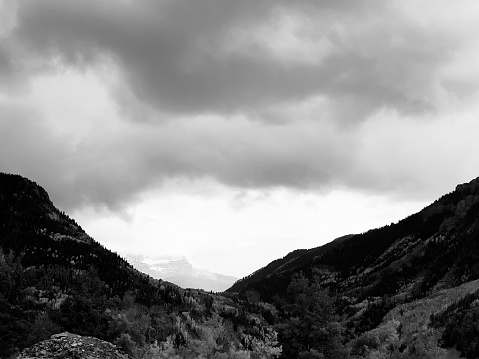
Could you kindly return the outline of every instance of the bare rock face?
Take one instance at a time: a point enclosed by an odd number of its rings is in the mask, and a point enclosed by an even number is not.
[[[126,354],[120,352],[113,344],[93,337],[84,337],[66,332],[52,335],[50,339],[38,343],[29,348],[24,349],[15,359],[53,358],[92,359],[126,359],[131,358]]]

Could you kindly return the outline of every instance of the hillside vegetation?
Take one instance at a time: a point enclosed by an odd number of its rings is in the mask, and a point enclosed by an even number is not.
[[[162,280],[154,279],[136,270],[121,257],[105,248],[85,233],[79,224],[54,206],[45,191],[35,183],[18,175],[0,174],[0,357],[13,357],[22,350],[61,332],[101,339],[112,343],[134,358],[450,358],[461,353],[468,358],[479,357],[479,264],[479,179],[460,186],[421,211],[397,223],[356,235],[348,235],[321,247],[295,251],[240,280],[224,294],[182,288]]]
[[[282,352],[277,340],[277,333],[264,317],[275,317],[275,308],[265,304],[250,305],[237,299],[197,290],[185,290],[165,281],[156,280],[137,271],[117,254],[111,252],[89,237],[76,222],[54,207],[45,191],[33,182],[16,175],[0,174],[0,356],[6,358],[35,343],[48,338],[53,334],[65,331],[81,335],[97,337],[115,344],[125,352],[136,358],[192,358],[207,357],[224,358],[276,357]]]

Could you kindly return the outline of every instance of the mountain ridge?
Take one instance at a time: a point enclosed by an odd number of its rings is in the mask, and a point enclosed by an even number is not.
[[[107,250],[87,235],[75,221],[53,206],[45,190],[22,176],[0,174],[0,356],[7,357],[56,333],[67,332],[108,341],[133,358],[158,357],[162,358],[231,357],[245,359],[254,357],[271,358],[392,358],[457,358],[459,353],[470,359],[478,357],[479,293],[479,178],[460,185],[421,210],[396,223],[358,234],[343,236],[321,247],[296,250],[258,270],[234,284],[231,290],[220,295],[199,290],[185,289],[142,273],[117,254]]]
[[[167,281],[155,279],[137,270],[121,256],[107,249],[87,235],[75,221],[54,206],[45,190],[34,182],[19,175],[0,173],[0,357],[10,359],[25,354],[27,358],[70,357],[91,359],[91,352],[105,353],[103,347],[117,348],[116,355],[122,352],[135,359],[156,357],[189,358],[221,356],[240,358],[260,357],[277,358],[282,350],[273,327],[262,315],[274,316],[271,308],[246,306],[239,300],[199,290],[184,289]],[[69,332],[75,339],[65,344],[62,336],[60,344],[54,335]],[[94,347],[81,351],[75,350],[85,343]]]
[[[479,177],[469,182],[457,185],[453,191],[442,196],[428,206],[396,223],[362,233],[345,237],[316,248],[294,251],[237,282],[227,291],[249,299],[271,301],[281,305],[282,299],[292,290],[291,283],[307,281],[327,290],[336,298],[336,307],[343,326],[347,328],[345,335],[351,338],[348,345],[353,358],[459,358],[459,353],[469,358],[476,358],[479,354],[479,345],[472,340],[479,334],[479,309],[476,305],[479,295]]]
[[[424,244],[431,236],[436,235],[436,241],[439,241],[458,225],[466,220],[471,210],[477,211],[479,207],[479,177],[469,182],[457,185],[455,190],[441,197],[420,211],[403,219],[397,223],[370,230],[361,234],[343,236],[322,246],[303,250],[296,250],[256,271],[250,275],[238,281],[226,291],[233,292],[244,292],[249,288],[257,289],[264,293],[268,286],[263,286],[265,280],[273,281],[278,290],[284,291],[293,274],[301,271],[312,276],[312,268],[319,270],[332,270],[337,274],[347,270],[351,273],[353,266],[356,271],[371,265],[387,254],[386,251],[397,241],[402,241],[403,246]]]

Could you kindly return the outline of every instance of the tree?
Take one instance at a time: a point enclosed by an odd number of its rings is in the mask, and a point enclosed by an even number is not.
[[[323,354],[328,358],[343,358],[347,357],[347,352],[341,347],[341,327],[337,320],[335,313],[332,299],[326,290],[322,290],[319,285],[319,282],[316,277],[311,284],[303,274],[299,274],[294,277],[287,289],[287,298],[283,308],[287,317],[285,321],[277,327],[280,335],[280,341],[283,346],[283,357],[288,358],[296,357],[309,358],[320,358]]]

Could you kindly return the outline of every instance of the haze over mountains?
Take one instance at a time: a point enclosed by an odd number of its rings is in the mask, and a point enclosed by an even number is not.
[[[149,275],[154,278],[158,279],[162,279],[176,284],[183,288],[199,288],[208,291],[221,292],[231,287],[238,278],[232,276],[228,276],[211,272],[206,269],[196,267],[191,264],[185,256],[176,256],[168,255],[147,257],[143,255],[127,254],[122,254],[123,257],[138,270]]]
[[[477,358],[479,354],[479,227],[479,178],[461,185],[422,210],[396,223],[355,235],[347,235],[320,247],[293,251],[238,281],[223,294],[186,289],[141,273],[121,257],[105,248],[84,232],[80,225],[54,206],[45,190],[25,177],[1,173],[0,182],[0,356],[7,357],[56,333],[66,331],[83,336],[93,336],[113,343],[134,358],[285,358],[388,358],[395,359],[418,358],[455,358],[460,353],[468,359]],[[194,267],[182,258],[161,258],[156,260],[137,257],[132,260],[171,277],[178,273],[194,274]],[[24,357],[43,357],[33,349],[25,351]],[[94,342],[88,339],[77,339],[82,343]],[[37,348],[50,345],[46,342]]]

